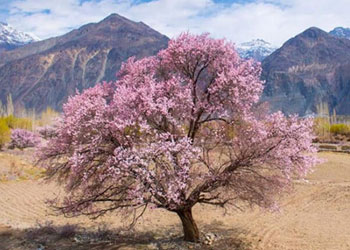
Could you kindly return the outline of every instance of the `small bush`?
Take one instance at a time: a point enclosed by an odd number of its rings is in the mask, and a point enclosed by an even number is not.
[[[40,143],[39,137],[35,133],[22,129],[13,129],[11,135],[11,141],[9,147],[12,148],[16,148],[23,149],[29,147],[33,147]]]
[[[54,126],[51,126],[47,125],[42,127],[37,128],[37,130],[36,130],[44,140],[45,138],[46,140],[54,137],[57,136],[56,129]]]
[[[350,146],[349,145],[345,145],[341,147],[341,149],[346,151],[350,150]]]
[[[0,119],[0,151],[4,145],[8,142],[10,141],[10,137],[11,133],[10,129],[7,125],[7,124],[4,119]]]
[[[42,237],[47,238],[48,235],[53,235],[57,234],[57,230],[56,229],[53,225],[53,222],[51,221],[47,222],[46,222],[43,224],[38,223],[37,227],[32,229],[29,229],[26,234],[26,237],[31,240],[35,240]]]
[[[337,150],[337,146],[331,145],[319,145],[320,150],[321,149],[330,150]]]
[[[350,126],[349,126],[345,124],[333,124],[332,126],[331,124],[330,131],[331,133],[337,135],[346,135],[350,134]]]
[[[67,224],[63,226],[59,229],[59,237],[62,238],[71,238],[75,236],[77,232],[77,226],[75,225]]]

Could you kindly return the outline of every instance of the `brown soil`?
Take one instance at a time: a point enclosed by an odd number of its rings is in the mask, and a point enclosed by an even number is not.
[[[195,206],[193,213],[201,232],[215,232],[220,236],[211,248],[200,244],[195,245],[181,243],[181,226],[180,221],[176,214],[161,210],[149,210],[136,226],[135,231],[124,233],[119,232],[118,228],[123,228],[123,221],[117,216],[112,214],[93,222],[83,217],[70,219],[54,215],[45,202],[46,199],[52,197],[59,192],[59,188],[53,184],[47,184],[40,180],[10,181],[0,183],[0,229],[0,249],[31,249],[39,244],[43,244],[48,249],[161,249],[215,249],[228,249],[299,250],[335,250],[350,249],[350,155],[337,153],[319,153],[320,157],[328,160],[316,168],[314,172],[307,177],[308,182],[295,182],[295,191],[280,198],[281,212],[272,213],[255,208],[244,212],[229,209],[225,215],[223,210],[205,206]],[[97,241],[81,242],[74,236],[62,237],[62,225],[73,224],[78,226],[77,234],[94,236]],[[114,232],[107,231],[113,236],[104,241],[88,232],[96,232],[97,228],[105,224]],[[46,241],[40,238],[40,233],[54,235],[50,238],[45,236]],[[41,228],[49,229],[54,228],[53,232],[45,230],[37,231]],[[175,247],[163,247],[168,243]],[[53,223],[47,225],[48,220]]]

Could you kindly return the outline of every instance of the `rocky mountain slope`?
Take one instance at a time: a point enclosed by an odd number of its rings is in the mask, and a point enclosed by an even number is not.
[[[155,54],[161,49],[167,46],[168,38],[144,24],[131,21],[116,14],[112,14],[100,22],[85,25],[64,35],[28,44],[10,51],[1,52],[0,61],[0,100],[5,104],[7,95],[11,93],[16,107],[34,108],[37,112],[50,106],[56,109],[60,109],[69,96],[75,93],[76,89],[80,90],[93,86],[98,82],[114,80],[122,62],[131,56],[139,58]],[[337,114],[350,114],[350,40],[343,38],[347,36],[347,29],[337,28],[328,33],[316,28],[311,28],[287,41],[279,50],[262,40],[256,40],[238,45],[237,48],[242,57],[262,60],[263,73],[262,77],[266,84],[262,100],[270,103],[273,110],[281,110],[287,114],[296,113],[303,115],[308,115],[316,112],[316,107],[320,102],[327,103],[330,109],[336,109]],[[33,41],[21,33],[6,41],[23,41]]]
[[[313,27],[308,29],[295,37],[289,40],[279,49],[266,58],[262,63],[263,70],[262,77],[266,82],[263,99],[269,102],[273,110],[281,110],[285,113],[291,114],[296,113],[300,115],[308,115],[316,112],[316,106],[322,102],[328,103],[330,110],[336,109],[337,114],[350,114],[350,40],[336,37],[322,30]]]
[[[116,72],[120,69],[121,63],[131,56],[139,58],[155,54],[161,49],[167,46],[168,38],[162,35],[141,22],[137,23],[129,20],[116,14],[112,14],[100,22],[85,25],[64,35],[30,44],[8,52],[4,52],[0,58],[0,100],[5,101],[7,95],[11,93],[16,107],[34,108],[37,112],[49,106],[59,110],[69,96],[75,93],[76,89],[81,90],[93,86],[98,82],[114,80]]]
[[[329,34],[330,34],[337,37],[341,38],[345,38],[350,39],[350,28],[336,27],[338,28],[336,28],[329,32]]]
[[[258,61],[261,61],[268,56],[274,52],[277,48],[269,43],[261,39],[256,39],[249,42],[242,43],[237,45],[237,50],[241,57],[246,58],[252,58]]]
[[[0,53],[3,51],[8,51],[32,42],[39,41],[40,39],[34,36],[17,30],[12,27],[6,23],[0,22]]]

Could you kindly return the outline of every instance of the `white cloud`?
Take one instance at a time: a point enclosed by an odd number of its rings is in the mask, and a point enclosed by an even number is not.
[[[62,0],[58,1],[38,0],[16,0],[11,3],[10,15],[7,21],[20,30],[33,33],[42,38],[60,35],[89,22],[97,22],[112,13],[117,13],[135,21],[142,21],[165,35],[172,37],[184,31],[190,31],[196,33],[209,32],[215,37],[224,37],[236,42],[242,42],[256,38],[260,38],[278,45],[309,27],[316,26],[327,31],[337,26],[350,27],[350,7],[349,0],[260,0],[228,4],[216,3],[212,0],[157,0],[143,3],[133,4],[132,0],[94,0],[86,1],[80,4],[78,0]]]

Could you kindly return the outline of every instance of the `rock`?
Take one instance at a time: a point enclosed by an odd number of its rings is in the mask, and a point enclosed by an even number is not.
[[[147,249],[150,250],[158,250],[159,249],[156,243],[151,243],[147,245]]]
[[[212,233],[207,233],[206,235],[205,233],[204,240],[204,244],[208,245],[212,245],[214,242],[215,241],[217,240],[218,236],[216,234]]]
[[[88,236],[84,235],[75,235],[73,239],[73,241],[78,242],[76,243],[80,243],[89,242],[90,240],[90,238]]]
[[[41,244],[38,245],[36,250],[44,250],[45,248],[45,246]]]

